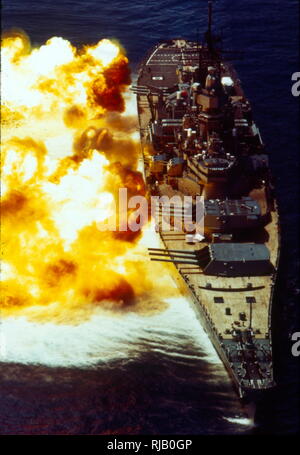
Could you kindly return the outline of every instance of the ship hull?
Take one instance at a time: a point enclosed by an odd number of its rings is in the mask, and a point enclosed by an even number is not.
[[[272,273],[263,276],[259,274],[240,276],[212,276],[199,269],[194,270],[174,261],[170,266],[170,271],[182,294],[186,296],[198,319],[205,330],[230,376],[240,398],[247,402],[259,400],[262,392],[275,386],[273,375],[271,324],[272,304],[279,260],[279,222],[277,209],[270,182],[264,188],[252,190],[250,194],[264,212],[263,226],[255,230],[262,237],[251,239],[251,244],[257,243],[265,245],[270,252],[270,261],[272,265]],[[165,101],[178,81],[176,67],[180,61],[188,67],[200,61],[198,43],[191,43],[184,40],[172,40],[156,46],[141,65],[137,85],[134,90],[137,95],[137,102],[145,178],[150,195],[198,194],[201,190],[203,197],[209,200],[226,189],[226,183],[209,185],[205,182],[202,190],[198,183],[199,179],[205,180],[199,173],[188,188],[182,177],[176,180],[176,192],[165,182],[151,182],[151,158],[149,148],[162,147],[161,143],[157,146],[153,134],[149,133],[151,123],[158,123],[166,116]],[[172,251],[183,251],[190,256],[193,252],[200,253],[204,245],[211,245],[205,241],[197,245],[188,245],[184,231],[168,232],[161,229],[161,217],[158,228],[161,241],[161,250],[174,259]],[[240,98],[244,96],[238,77],[234,69],[229,63],[223,62],[223,71],[226,77],[230,77],[236,87],[236,96]],[[245,324],[240,315],[244,315],[248,321],[250,316],[251,340],[247,338],[250,332],[245,330]],[[231,315],[224,316],[227,310],[223,303],[231,307]],[[207,59],[207,49],[203,48],[201,52]],[[160,174],[154,171],[155,178],[160,178]],[[205,116],[202,111],[198,117]],[[170,119],[176,124],[181,122]],[[210,122],[219,122],[213,118]],[[254,335],[252,326],[256,328]],[[223,302],[219,306],[216,302]]]
[[[256,403],[261,400],[264,389],[245,388],[235,373],[224,349],[220,342],[220,340],[207,317],[204,307],[201,304],[198,296],[196,296],[192,290],[187,284],[184,278],[175,265],[170,264],[169,271],[180,292],[187,300],[190,306],[202,327],[204,329],[213,345],[219,357],[223,363],[233,384],[235,390],[239,397],[245,405]],[[163,236],[159,235],[161,247],[166,249],[168,246],[164,241]],[[274,388],[276,384],[273,382],[267,389],[269,390]],[[270,346],[271,344],[271,331],[270,333]]]

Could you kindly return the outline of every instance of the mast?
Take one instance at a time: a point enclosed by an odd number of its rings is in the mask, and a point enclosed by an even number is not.
[[[211,27],[212,29],[212,1],[208,1],[208,29],[206,33],[206,39],[208,47],[208,49],[211,53],[212,49],[212,32]]]

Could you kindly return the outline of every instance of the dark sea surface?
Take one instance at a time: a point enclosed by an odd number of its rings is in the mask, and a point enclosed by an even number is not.
[[[80,327],[68,332],[50,327],[36,328],[35,337],[26,349],[26,325],[21,327],[15,347],[18,352],[0,363],[0,434],[217,434],[294,433],[299,430],[299,359],[292,357],[290,335],[299,330],[299,132],[298,99],[291,95],[291,74],[299,70],[299,28],[298,1],[262,0],[220,0],[215,2],[213,26],[223,34],[225,48],[244,52],[244,58],[234,61],[246,93],[252,103],[256,120],[269,151],[282,222],[282,268],[274,308],[274,346],[275,370],[278,387],[264,398],[257,409],[253,426],[233,391],[231,383],[202,330],[187,307],[172,304],[170,312],[145,323],[137,317],[126,317],[116,322],[107,318],[106,333],[99,334],[97,320],[86,329]],[[35,45],[40,45],[52,36],[62,36],[78,46],[97,42],[102,38],[117,38],[127,50],[133,73],[149,48],[162,39],[182,36],[193,39],[206,29],[206,1],[137,0],[133,2],[121,1],[79,0],[3,0],[2,28],[18,27],[25,30]],[[41,344],[39,333],[48,334],[49,338]],[[118,333],[115,339],[111,340],[111,333]],[[118,326],[110,332],[108,327]],[[103,344],[97,347],[98,338]]]

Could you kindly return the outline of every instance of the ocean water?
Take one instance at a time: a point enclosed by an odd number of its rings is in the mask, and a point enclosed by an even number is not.
[[[291,95],[291,74],[299,69],[298,45],[299,41],[298,0],[283,2],[279,0],[215,0],[214,27],[223,34],[224,47],[244,54],[242,59],[238,57],[234,62],[246,92],[252,103],[257,123],[270,153],[282,223],[282,267],[274,307],[274,346],[275,370],[278,387],[266,396],[258,406],[254,420],[249,418],[238,400],[222,364],[186,302],[182,298],[170,300],[168,308],[164,313],[147,318],[132,314],[114,317],[107,313],[96,314],[91,320],[78,326],[58,326],[50,323],[42,325],[30,323],[24,319],[2,321],[2,335],[6,341],[6,360],[0,363],[0,434],[216,434],[295,433],[299,427],[299,361],[291,356],[290,334],[299,330],[299,212],[299,154],[298,100]],[[100,0],[62,0],[58,2],[47,0],[3,0],[2,28],[18,27],[25,30],[34,44],[40,45],[52,36],[62,36],[77,45],[97,42],[101,38],[117,38],[127,50],[133,74],[148,49],[161,39],[183,36],[194,39],[206,29],[206,0],[189,0],[184,2],[144,0],[104,2]]]

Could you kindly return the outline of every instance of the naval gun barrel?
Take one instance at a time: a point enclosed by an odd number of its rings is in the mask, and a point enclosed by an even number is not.
[[[151,256],[150,260],[153,261],[165,262],[182,264],[193,265],[198,265],[198,262],[196,261],[193,262],[191,261],[175,260],[171,259],[153,258]]]

